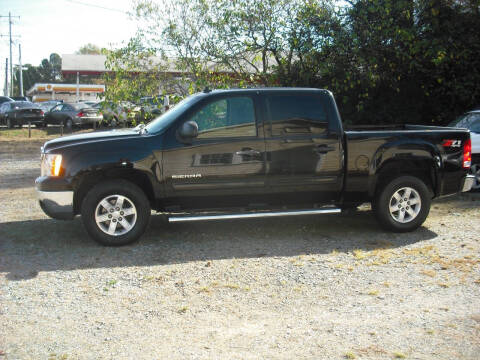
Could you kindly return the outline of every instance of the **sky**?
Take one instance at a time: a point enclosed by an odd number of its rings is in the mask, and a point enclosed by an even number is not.
[[[132,10],[133,0],[0,0],[0,16],[6,16],[10,13],[21,18],[13,18],[12,35],[21,36],[14,38],[13,55],[13,65],[18,64],[18,44],[21,43],[22,59],[22,64],[39,65],[42,59],[48,58],[51,53],[66,54],[71,54],[87,43],[92,43],[101,47],[112,47],[130,39],[136,32],[136,23],[125,13]],[[5,79],[5,58],[9,56],[9,42],[8,37],[2,36],[0,40],[0,92],[2,96]],[[0,35],[9,35],[9,27],[8,18],[2,17],[0,21]]]

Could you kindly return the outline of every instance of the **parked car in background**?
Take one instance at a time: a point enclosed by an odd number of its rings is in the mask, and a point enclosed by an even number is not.
[[[9,128],[16,126],[22,126],[29,123],[34,124],[39,127],[44,126],[44,113],[36,104],[26,101],[7,101],[0,105],[0,117],[2,124],[7,126]]]
[[[44,113],[48,112],[54,107],[59,104],[63,103],[63,100],[48,100],[50,101],[46,101],[37,103],[37,104],[44,112]]]
[[[448,125],[451,127],[464,128],[470,130],[471,141],[472,145],[472,160],[471,171],[474,176],[475,174],[475,181],[472,187],[472,189],[476,190],[480,189],[480,110],[473,110],[462,115]]]
[[[111,127],[132,125],[134,122],[138,123],[140,119],[139,115],[140,113],[140,108],[134,104],[129,102],[123,102],[116,104],[112,102],[106,101],[102,101],[91,107],[96,109],[103,114],[103,119],[106,125]]]
[[[11,98],[15,101],[26,101],[30,102],[30,99],[28,97],[24,96],[12,96]]]
[[[103,118],[101,113],[97,110],[83,103],[62,103],[57,105],[45,114],[45,123],[55,125],[63,125],[67,128],[70,129],[76,126],[92,125],[94,124],[98,125]]]
[[[3,104],[5,102],[10,102],[15,101],[11,98],[6,96],[0,96],[0,104]]]
[[[155,115],[159,115],[162,113],[163,103],[163,97],[157,96],[146,96],[148,97],[144,97],[140,98],[139,105],[142,110],[146,113],[152,114]]]
[[[139,116],[141,120],[146,123],[150,122],[152,120],[160,115],[166,111],[165,103],[165,96],[159,96],[148,96],[140,98],[140,100],[138,104],[139,108]]]
[[[92,107],[97,104],[98,104],[98,101],[80,101],[83,103],[88,105]]]

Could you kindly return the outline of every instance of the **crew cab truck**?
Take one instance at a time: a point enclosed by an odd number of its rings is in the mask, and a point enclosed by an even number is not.
[[[337,213],[365,202],[371,202],[374,213],[383,227],[398,232],[411,231],[419,227],[427,217],[432,199],[469,190],[474,179],[467,175],[471,160],[470,133],[464,129],[408,125],[344,130],[333,95],[329,91],[317,89],[281,88],[262,88],[258,89],[209,90],[190,96],[146,126],[63,137],[46,142],[42,148],[41,176],[35,180],[40,204],[46,214],[56,219],[70,219],[80,214],[88,234],[103,245],[123,245],[137,240],[146,229],[152,210],[163,213],[172,221],[181,221]]]

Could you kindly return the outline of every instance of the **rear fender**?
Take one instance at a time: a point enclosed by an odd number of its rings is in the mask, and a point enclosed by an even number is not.
[[[369,174],[369,182],[368,187],[369,197],[372,199],[379,184],[385,179],[407,174],[425,177],[431,187],[433,192],[432,196],[437,196],[439,188],[439,171],[442,165],[439,151],[433,144],[419,139],[402,139],[397,141],[387,143],[379,147],[374,154],[370,163]]]

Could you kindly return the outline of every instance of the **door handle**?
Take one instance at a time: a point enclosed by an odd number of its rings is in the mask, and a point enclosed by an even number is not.
[[[326,145],[319,145],[315,147],[314,151],[317,153],[322,154],[332,151],[336,150],[335,149],[334,147]]]
[[[236,155],[243,156],[249,156],[260,155],[260,152],[252,149],[246,149],[239,151],[235,152]]]

